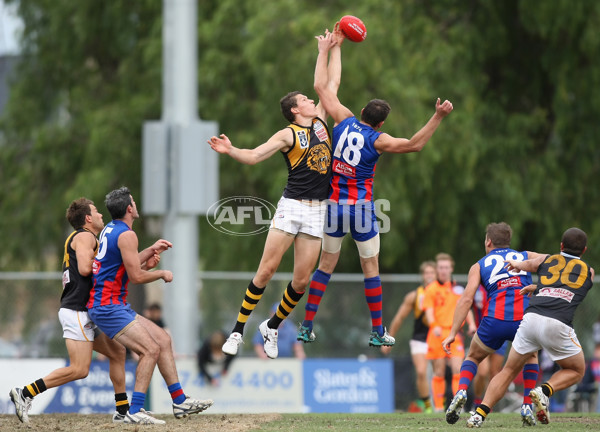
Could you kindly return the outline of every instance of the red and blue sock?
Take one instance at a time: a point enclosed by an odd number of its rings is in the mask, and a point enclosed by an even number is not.
[[[372,331],[376,331],[382,337],[384,333],[382,322],[382,290],[381,281],[379,275],[374,277],[364,279],[365,289],[365,296],[370,312],[372,324]]]
[[[168,390],[170,393],[172,399],[175,404],[180,404],[184,402],[186,398],[186,396],[183,391],[180,383],[178,382],[168,386]]]
[[[523,369],[524,394],[523,403],[526,404],[531,405],[530,391],[536,386],[537,381],[539,373],[539,364],[526,364]]]
[[[332,275],[317,269],[313,275],[310,283],[309,294],[305,308],[305,316],[302,325],[312,331],[314,317],[317,312],[321,301],[326,289],[331,276]]]
[[[477,373],[478,365],[473,362],[474,361],[468,360],[464,360],[461,366],[460,373],[460,377],[459,381],[458,390],[467,390],[470,384],[474,377]]]

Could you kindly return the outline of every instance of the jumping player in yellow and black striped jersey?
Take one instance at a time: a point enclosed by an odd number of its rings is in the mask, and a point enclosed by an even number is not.
[[[325,211],[325,201],[328,197],[331,174],[332,147],[331,136],[326,124],[328,115],[321,103],[315,104],[314,100],[296,90],[283,97],[280,101],[282,113],[291,124],[277,132],[266,142],[253,149],[243,149],[234,147],[226,135],[214,136],[208,141],[212,148],[219,153],[228,155],[241,163],[253,165],[269,158],[278,152],[282,153],[288,169],[288,180],[271,224],[258,270],[248,287],[235,325],[223,348],[225,354],[236,355],[241,342],[245,324],[261,298],[268,283],[278,267],[284,254],[293,244],[295,257],[293,279],[285,290],[279,307],[271,319],[263,322],[259,327],[264,339],[264,349],[268,357],[276,358],[278,354],[277,343],[277,327],[291,312],[303,295],[320,253]],[[341,76],[341,61],[328,61],[326,55],[323,61],[328,62],[329,87],[337,93]],[[330,51],[330,59],[341,55],[339,44],[344,40],[341,32],[337,29],[333,35],[319,44],[319,49],[330,49],[325,44],[334,45]]]

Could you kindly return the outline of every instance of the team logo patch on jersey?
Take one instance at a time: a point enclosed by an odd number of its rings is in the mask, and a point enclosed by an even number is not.
[[[321,122],[318,121],[314,123],[314,130],[315,134],[319,139],[321,141],[327,141],[328,137],[328,134],[326,129]]]
[[[319,172],[321,174],[327,174],[330,165],[331,159],[331,155],[328,147],[324,144],[318,144],[309,150],[309,153],[307,159],[307,165],[309,169]]]
[[[356,173],[355,168],[341,161],[336,159],[333,164],[332,170],[337,173],[348,177],[355,177]]]
[[[300,148],[305,149],[308,147],[309,143],[306,133],[307,132],[300,130],[302,131],[298,131],[297,134],[299,141]]]

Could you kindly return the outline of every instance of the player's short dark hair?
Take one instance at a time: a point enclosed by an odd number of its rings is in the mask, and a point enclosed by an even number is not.
[[[291,109],[297,106],[297,96],[302,93],[298,91],[294,91],[289,93],[280,99],[281,112],[286,119],[292,124],[295,120],[295,115],[291,111]]]
[[[561,241],[563,245],[563,252],[571,255],[580,256],[582,255],[586,247],[587,243],[587,237],[586,233],[582,230],[578,228],[573,227],[566,230],[563,234]]]
[[[117,189],[110,192],[106,195],[105,204],[113,220],[121,219],[125,216],[128,206],[132,204],[131,193],[127,187],[124,186],[118,189]]]
[[[91,215],[91,209],[90,205],[94,205],[93,201],[92,201],[84,197],[81,197],[71,202],[66,212],[66,217],[68,221],[75,230],[82,228],[85,224],[85,218],[87,215]]]
[[[487,225],[486,230],[486,234],[487,238],[491,241],[494,246],[498,248],[506,248],[510,247],[511,240],[512,236],[512,229],[508,224],[504,222],[498,223],[491,223]]]
[[[379,124],[385,120],[389,114],[391,110],[389,103],[384,100],[380,99],[373,99],[366,105],[362,111],[361,116],[361,121],[366,123],[375,128]]]

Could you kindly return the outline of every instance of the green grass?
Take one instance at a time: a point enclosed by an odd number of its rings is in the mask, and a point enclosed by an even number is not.
[[[448,430],[465,431],[468,414],[463,413],[459,422],[454,425],[446,424],[444,414],[421,414],[399,413],[397,414],[284,414],[281,420],[265,423],[252,431],[275,431],[298,432],[329,431],[375,431],[379,432],[394,431],[443,431]],[[576,413],[551,415],[549,425],[536,425],[543,431],[595,431],[600,430],[600,414]],[[523,432],[520,415],[516,413],[506,414],[492,413],[484,423],[480,430],[505,432],[516,431]]]

